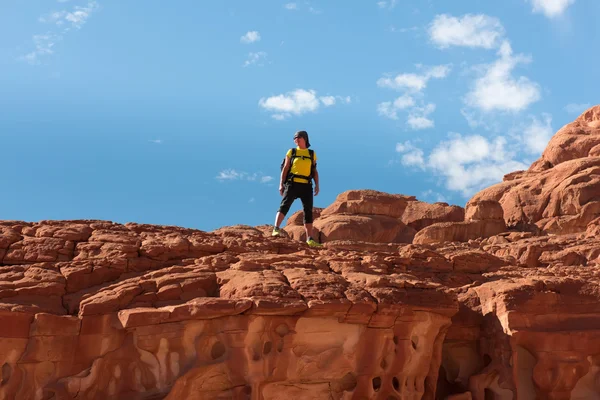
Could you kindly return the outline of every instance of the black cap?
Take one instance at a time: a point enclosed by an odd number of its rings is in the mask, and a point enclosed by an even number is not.
[[[294,136],[294,140],[295,139],[300,137],[305,139],[306,146],[307,148],[310,147],[310,144],[308,135],[306,131],[297,131]]]

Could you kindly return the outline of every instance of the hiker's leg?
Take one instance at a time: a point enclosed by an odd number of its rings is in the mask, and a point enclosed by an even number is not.
[[[313,237],[313,202],[312,185],[308,184],[303,186],[303,190],[301,195],[302,207],[303,205],[304,223],[305,231],[307,236],[307,240]]]
[[[308,241],[308,238],[313,238],[313,228],[312,223],[305,223],[304,226],[307,239]]]
[[[284,186],[284,191],[282,200],[278,211],[276,215],[275,222],[275,226],[279,229],[280,225],[288,212],[295,198],[293,187],[292,183],[286,183]]]
[[[285,214],[280,211],[279,210],[276,214],[275,223],[275,227],[279,228],[284,218],[285,218]]]

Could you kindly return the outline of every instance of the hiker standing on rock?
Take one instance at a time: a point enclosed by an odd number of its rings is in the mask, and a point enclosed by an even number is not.
[[[300,198],[303,206],[304,218],[304,223],[307,239],[307,244],[311,247],[321,247],[322,245],[313,239],[313,217],[312,213],[313,207],[313,194],[312,179],[315,183],[314,192],[315,197],[319,192],[319,177],[317,169],[317,158],[314,150],[309,150],[310,144],[307,131],[297,131],[294,136],[294,141],[298,147],[289,149],[282,165],[282,169],[279,188],[279,192],[283,197],[279,210],[276,215],[275,225],[271,236],[280,236],[280,225],[295,199]]]

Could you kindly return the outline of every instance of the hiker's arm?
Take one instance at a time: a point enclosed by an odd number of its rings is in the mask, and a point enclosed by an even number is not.
[[[313,178],[315,183],[314,194],[315,196],[318,195],[318,194],[320,190],[319,185],[319,176],[316,163],[313,166]]]
[[[285,164],[284,165],[280,178],[279,190],[281,195],[283,195],[283,189],[284,191],[283,185],[286,177],[291,166],[291,161],[290,157],[286,156]]]

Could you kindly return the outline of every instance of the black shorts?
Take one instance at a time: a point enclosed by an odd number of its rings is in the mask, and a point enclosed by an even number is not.
[[[312,213],[313,205],[313,192],[312,183],[285,182],[284,189],[283,198],[280,205],[279,212],[285,215],[287,214],[292,204],[296,198],[300,198],[303,206],[304,218],[304,222],[305,224],[314,222]]]

